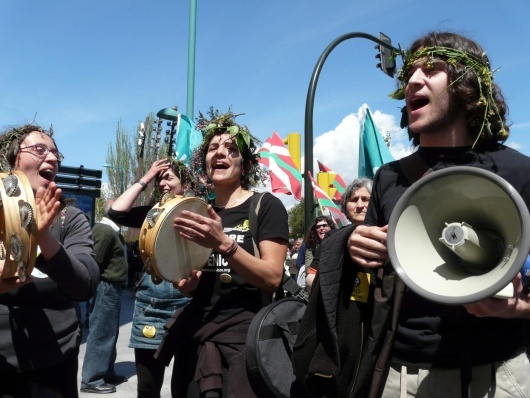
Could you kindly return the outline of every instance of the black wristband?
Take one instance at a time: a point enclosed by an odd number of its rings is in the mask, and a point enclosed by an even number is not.
[[[226,259],[227,258],[233,255],[237,250],[239,246],[234,238],[232,246],[226,251],[227,252],[221,253],[222,258]]]
[[[147,188],[147,184],[140,180],[138,180],[134,183],[137,183],[141,185],[142,187],[142,191],[143,191]]]

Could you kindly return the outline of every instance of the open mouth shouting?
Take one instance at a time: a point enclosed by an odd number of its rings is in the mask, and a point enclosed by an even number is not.
[[[39,171],[39,176],[49,182],[50,182],[54,181],[55,175],[55,170],[51,168],[47,168]]]

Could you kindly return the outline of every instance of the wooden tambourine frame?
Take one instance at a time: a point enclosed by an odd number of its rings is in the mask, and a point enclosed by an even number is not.
[[[0,195],[1,199],[0,218],[0,279],[18,277],[23,281],[30,275],[35,265],[37,248],[37,229],[35,200],[31,186],[27,178],[22,172],[14,170],[9,173],[0,173]],[[17,180],[14,185],[10,183],[10,179]]]
[[[173,226],[173,220],[180,215],[183,210],[190,211],[208,217],[207,204],[204,200],[194,197],[175,197],[161,204],[155,205],[150,211],[142,226],[139,241],[140,255],[144,264],[145,271],[153,276],[155,282],[157,277],[170,282],[175,283],[188,277],[192,270],[200,270],[205,266],[211,254],[212,250],[203,247],[196,243],[181,237],[178,232]]]

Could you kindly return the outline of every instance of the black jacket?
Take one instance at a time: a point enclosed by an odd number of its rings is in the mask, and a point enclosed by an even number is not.
[[[444,323],[464,320],[472,337],[465,348],[472,365],[509,359],[525,348],[521,332],[522,319],[479,318],[469,315],[462,306],[450,307],[431,303],[408,290],[389,263],[378,269],[371,282],[370,300],[368,305],[353,304],[345,299],[351,291],[350,285],[353,273],[361,271],[360,267],[352,262],[347,252],[346,242],[354,227],[348,227],[323,241],[319,272],[293,353],[293,363],[297,380],[305,386],[309,397],[380,397],[383,391],[391,359],[397,359],[395,348],[398,326],[409,320],[414,321],[412,308],[426,311],[435,326],[434,333],[439,339],[439,347],[447,347],[452,352],[458,351],[463,343],[456,344],[453,340],[454,331],[443,329]],[[530,207],[530,158],[502,145],[492,150],[474,152],[465,148],[420,148],[418,154],[433,171],[457,165],[477,167],[491,171],[505,179],[520,193],[526,205]],[[400,162],[392,162],[378,169],[365,223],[378,226],[387,225],[396,203],[411,183],[402,170]],[[445,358],[431,354],[431,363],[435,365]],[[436,319],[441,310],[446,316],[437,323]],[[412,359],[417,355],[415,350],[410,351]],[[352,356],[361,362],[352,362]],[[447,366],[459,366],[457,362]]]
[[[362,350],[366,343],[367,331],[366,325],[372,304],[349,300],[355,285],[357,272],[365,271],[350,259],[346,249],[346,242],[354,228],[353,225],[341,229],[322,242],[320,266],[314,286],[293,350],[293,367],[298,382],[304,386],[308,397],[332,397],[365,396],[354,383],[360,371],[365,372],[360,367]]]

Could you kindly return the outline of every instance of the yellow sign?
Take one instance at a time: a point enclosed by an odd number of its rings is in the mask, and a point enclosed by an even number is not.
[[[370,282],[370,273],[359,272],[356,277],[354,285],[350,299],[352,301],[357,301],[366,303],[368,301]]]

